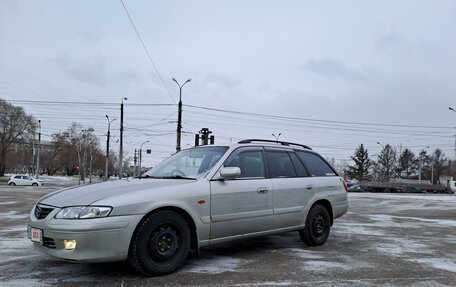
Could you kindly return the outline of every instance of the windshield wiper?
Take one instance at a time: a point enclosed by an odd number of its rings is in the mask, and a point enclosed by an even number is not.
[[[167,176],[155,176],[146,175],[142,176],[139,176],[136,178],[141,179],[149,178],[152,179],[183,179],[192,180],[196,180],[196,178],[183,176],[179,175]]]
[[[161,177],[152,176],[148,175],[143,175],[145,176],[139,176],[135,178],[141,179],[148,178],[152,178],[156,179],[159,178],[163,178]]]
[[[174,175],[172,176],[168,176],[160,177],[158,178],[167,179],[183,179],[192,180],[196,180],[196,178],[183,176],[179,175]]]

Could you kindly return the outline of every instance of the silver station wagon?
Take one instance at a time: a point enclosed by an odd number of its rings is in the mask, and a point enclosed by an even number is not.
[[[202,247],[247,238],[297,230],[306,246],[319,246],[325,243],[334,220],[347,212],[348,204],[345,182],[323,158],[305,145],[275,141],[252,139],[228,146],[200,146],[178,152],[138,178],[121,180],[75,187],[53,192],[39,200],[28,217],[28,236],[40,251],[55,257],[76,262],[103,262],[128,260],[135,269],[148,276],[166,274],[174,271],[181,266],[191,252],[196,252]]]

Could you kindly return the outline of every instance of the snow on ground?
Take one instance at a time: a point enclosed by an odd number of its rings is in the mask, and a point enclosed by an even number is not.
[[[0,213],[0,218],[4,219],[5,220],[11,220],[22,219],[26,219],[28,215],[29,214],[22,214],[17,211],[7,211],[9,212],[4,212]]]
[[[252,241],[250,255],[246,255],[242,252],[231,253],[220,248],[215,252],[205,251],[198,257],[188,260],[176,276],[230,276],[252,274],[256,278],[238,286],[278,286],[299,285],[310,277],[316,285],[332,286],[332,284],[344,286],[356,285],[371,286],[377,285],[379,272],[384,272],[386,277],[397,268],[416,273],[405,273],[404,277],[416,282],[431,286],[452,286],[438,283],[439,279],[454,275],[456,283],[456,216],[452,219],[451,214],[456,214],[456,196],[448,195],[406,195],[361,193],[350,195],[350,212],[335,221],[328,242],[322,247],[306,248],[297,235],[271,236],[266,239],[263,248],[254,249],[256,243],[263,240]],[[79,282],[83,282],[96,284],[102,276],[113,276],[109,271],[97,272],[93,265],[81,264],[71,264],[51,258],[37,251],[27,237],[26,226],[27,211],[21,211],[14,206],[17,202],[9,199],[1,203],[3,207],[8,207],[7,211],[0,212],[2,223],[0,231],[0,286],[44,286],[63,282],[75,285]],[[258,271],[275,264],[290,264],[283,278],[268,278],[256,277]],[[15,272],[18,262],[23,265],[23,271],[14,276],[4,277]],[[326,274],[336,274],[336,278],[320,281]],[[391,286],[403,278],[391,278]],[[120,276],[128,278],[135,276],[128,273]],[[352,279],[353,274],[361,274],[354,277],[359,279]],[[429,211],[429,202],[434,209]],[[437,274],[434,278],[430,274]],[[435,214],[438,209],[441,213]]]
[[[429,201],[441,201],[445,202],[449,201],[456,202],[456,194],[450,195],[431,194],[415,195],[407,194],[387,193],[349,193],[349,197],[355,197],[353,198],[359,197],[374,198],[397,199],[404,199],[408,200],[409,199]]]
[[[441,269],[456,273],[456,263],[454,257],[453,259],[443,258],[420,258],[418,259],[407,259],[410,261],[421,263],[423,263],[429,266],[434,268]],[[455,279],[455,284],[456,282],[456,277]]]
[[[196,260],[189,260],[187,267],[182,272],[198,273],[213,274],[218,274],[226,272],[234,272],[245,264],[249,264],[250,260],[243,260],[236,258],[224,256],[216,256],[212,257],[208,257],[203,259],[199,258]]]
[[[4,202],[0,202],[0,205],[13,205],[19,203],[16,201],[8,201]]]

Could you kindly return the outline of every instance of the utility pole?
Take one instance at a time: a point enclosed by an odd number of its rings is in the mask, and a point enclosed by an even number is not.
[[[121,113],[120,132],[120,140],[119,159],[119,179],[121,179],[122,178],[123,168],[122,169],[123,161],[123,117],[124,105],[123,101],[125,100],[129,100],[125,97],[123,97],[121,101]]]
[[[37,180],[39,177],[40,162],[40,158],[41,138],[41,120],[38,120],[39,128],[38,140],[37,157],[37,161],[36,176]]]
[[[92,141],[90,142],[89,151],[90,161],[89,168],[90,172],[89,170],[89,183],[92,183],[92,159],[93,161],[92,148],[93,143]]]
[[[109,180],[108,179],[108,175],[109,159],[109,152],[110,134],[110,125],[112,121],[117,120],[115,119],[114,119],[110,121],[108,115],[106,115],[106,116],[108,123],[107,141],[106,155],[105,166],[105,181]]]
[[[182,120],[182,89],[185,84],[191,81],[191,79],[186,80],[181,86],[175,78],[172,78],[172,79],[179,87],[180,92],[179,93],[178,113],[177,131],[177,135],[176,152],[179,152],[181,149],[181,138]]]
[[[149,140],[144,142],[143,142],[140,147],[139,154],[139,176],[141,175],[142,171],[142,146],[146,143],[150,142]]]
[[[455,145],[454,149],[455,155],[455,162],[456,160],[456,126],[455,129],[455,134],[454,136],[455,140],[454,145]],[[451,111],[456,112],[456,110],[451,107],[449,107],[449,111],[450,109]]]
[[[133,177],[136,177],[137,175],[137,164],[138,160],[137,153],[138,153],[137,149],[135,149],[134,156],[134,164],[133,173]]]

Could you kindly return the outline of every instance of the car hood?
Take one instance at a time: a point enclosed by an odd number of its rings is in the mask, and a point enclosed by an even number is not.
[[[125,180],[113,181],[88,185],[72,187],[54,192],[40,199],[39,203],[52,206],[59,207],[85,205],[89,205],[97,201],[111,197],[131,192],[135,192],[148,189],[148,192],[153,192],[158,190],[161,188],[191,183],[196,181],[194,180],[178,179],[129,179]]]

